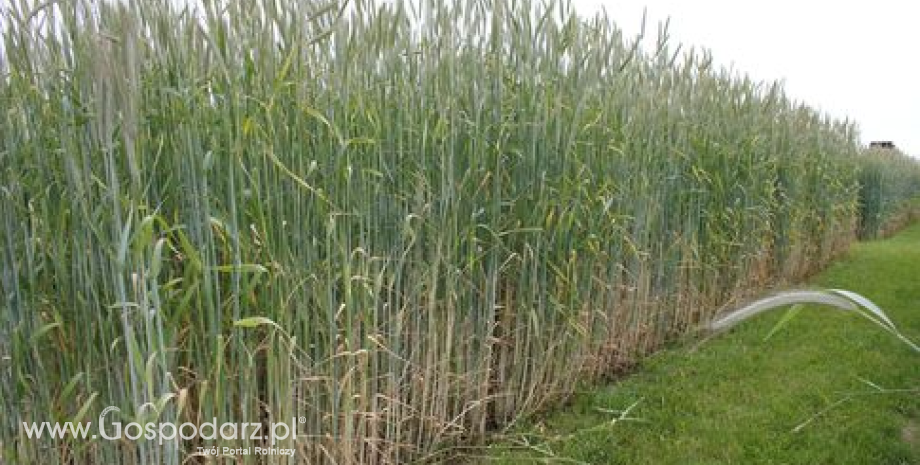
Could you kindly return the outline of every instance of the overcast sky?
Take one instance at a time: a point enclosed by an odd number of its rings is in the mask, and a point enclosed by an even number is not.
[[[776,0],[769,2],[754,2],[708,0],[572,0],[582,15],[591,15],[603,6],[618,25],[628,33],[634,34],[639,31],[644,7],[648,12],[648,31],[653,38],[659,21],[670,17],[671,39],[680,44],[702,46],[711,50],[717,62],[761,80],[782,80],[789,96],[838,118],[848,117],[858,123],[864,144],[874,140],[890,140],[907,153],[920,158],[920,8],[912,1],[881,0],[853,2],[836,2],[821,0]]]

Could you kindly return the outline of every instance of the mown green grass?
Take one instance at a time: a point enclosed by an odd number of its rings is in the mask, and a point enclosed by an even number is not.
[[[808,306],[794,320],[766,341],[766,337],[785,312],[780,310],[754,318],[725,335],[704,342],[663,351],[645,361],[632,377],[579,395],[558,413],[533,420],[494,449],[490,463],[613,463],[688,464],[692,463],[859,464],[920,464],[920,356],[859,316]],[[847,255],[810,281],[814,286],[850,289],[868,297],[887,311],[910,339],[920,339],[920,223],[890,239],[856,244]],[[625,420],[610,424],[618,415],[601,410],[620,411],[637,402]]]

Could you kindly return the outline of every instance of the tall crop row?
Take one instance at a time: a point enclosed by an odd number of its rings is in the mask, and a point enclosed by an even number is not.
[[[328,3],[287,0],[208,1],[196,11],[177,9],[180,2],[148,0],[127,5],[82,1],[14,1],[3,14],[0,65],[0,448],[2,460],[21,463],[180,464],[209,440],[40,440],[24,437],[23,421],[93,421],[106,406],[120,407],[120,422],[297,422],[298,438],[276,444],[298,449],[291,463],[398,463],[443,460],[452,445],[477,441],[484,432],[570,393],[577,381],[611,374],[668,339],[706,323],[721,304],[818,269],[863,231],[874,231],[895,216],[920,179],[916,163],[862,155],[854,128],[788,99],[779,86],[758,83],[715,66],[707,53],[678,50],[664,36],[627,39],[608,17],[578,18],[567,3],[492,0]],[[261,445],[248,439],[215,443],[237,447]],[[897,188],[890,187],[881,172],[898,175]]]

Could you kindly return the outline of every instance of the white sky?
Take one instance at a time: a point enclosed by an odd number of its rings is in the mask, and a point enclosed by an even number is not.
[[[920,5],[910,0],[838,1],[816,0],[775,0],[768,2],[709,0],[572,0],[580,14],[587,16],[604,7],[615,23],[629,34],[638,34],[644,7],[648,10],[647,36],[654,40],[658,22],[670,17],[670,34],[673,44],[700,46],[711,49],[716,63],[729,66],[758,80],[783,80],[787,95],[840,119],[847,117],[858,122],[863,143],[875,140],[892,140],[901,150],[920,158]]]

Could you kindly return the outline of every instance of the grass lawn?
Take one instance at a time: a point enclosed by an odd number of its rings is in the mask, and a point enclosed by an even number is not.
[[[753,318],[724,335],[704,342],[665,350],[644,361],[632,375],[612,385],[592,388],[558,411],[527,421],[488,451],[486,463],[699,464],[920,464],[920,355],[858,315],[809,306],[772,337],[764,339],[786,311],[781,309]],[[920,340],[920,224],[916,224],[890,239],[856,244],[851,251],[809,282],[817,288],[847,288],[868,297],[886,311],[909,339]],[[621,412],[634,405],[626,415]]]

